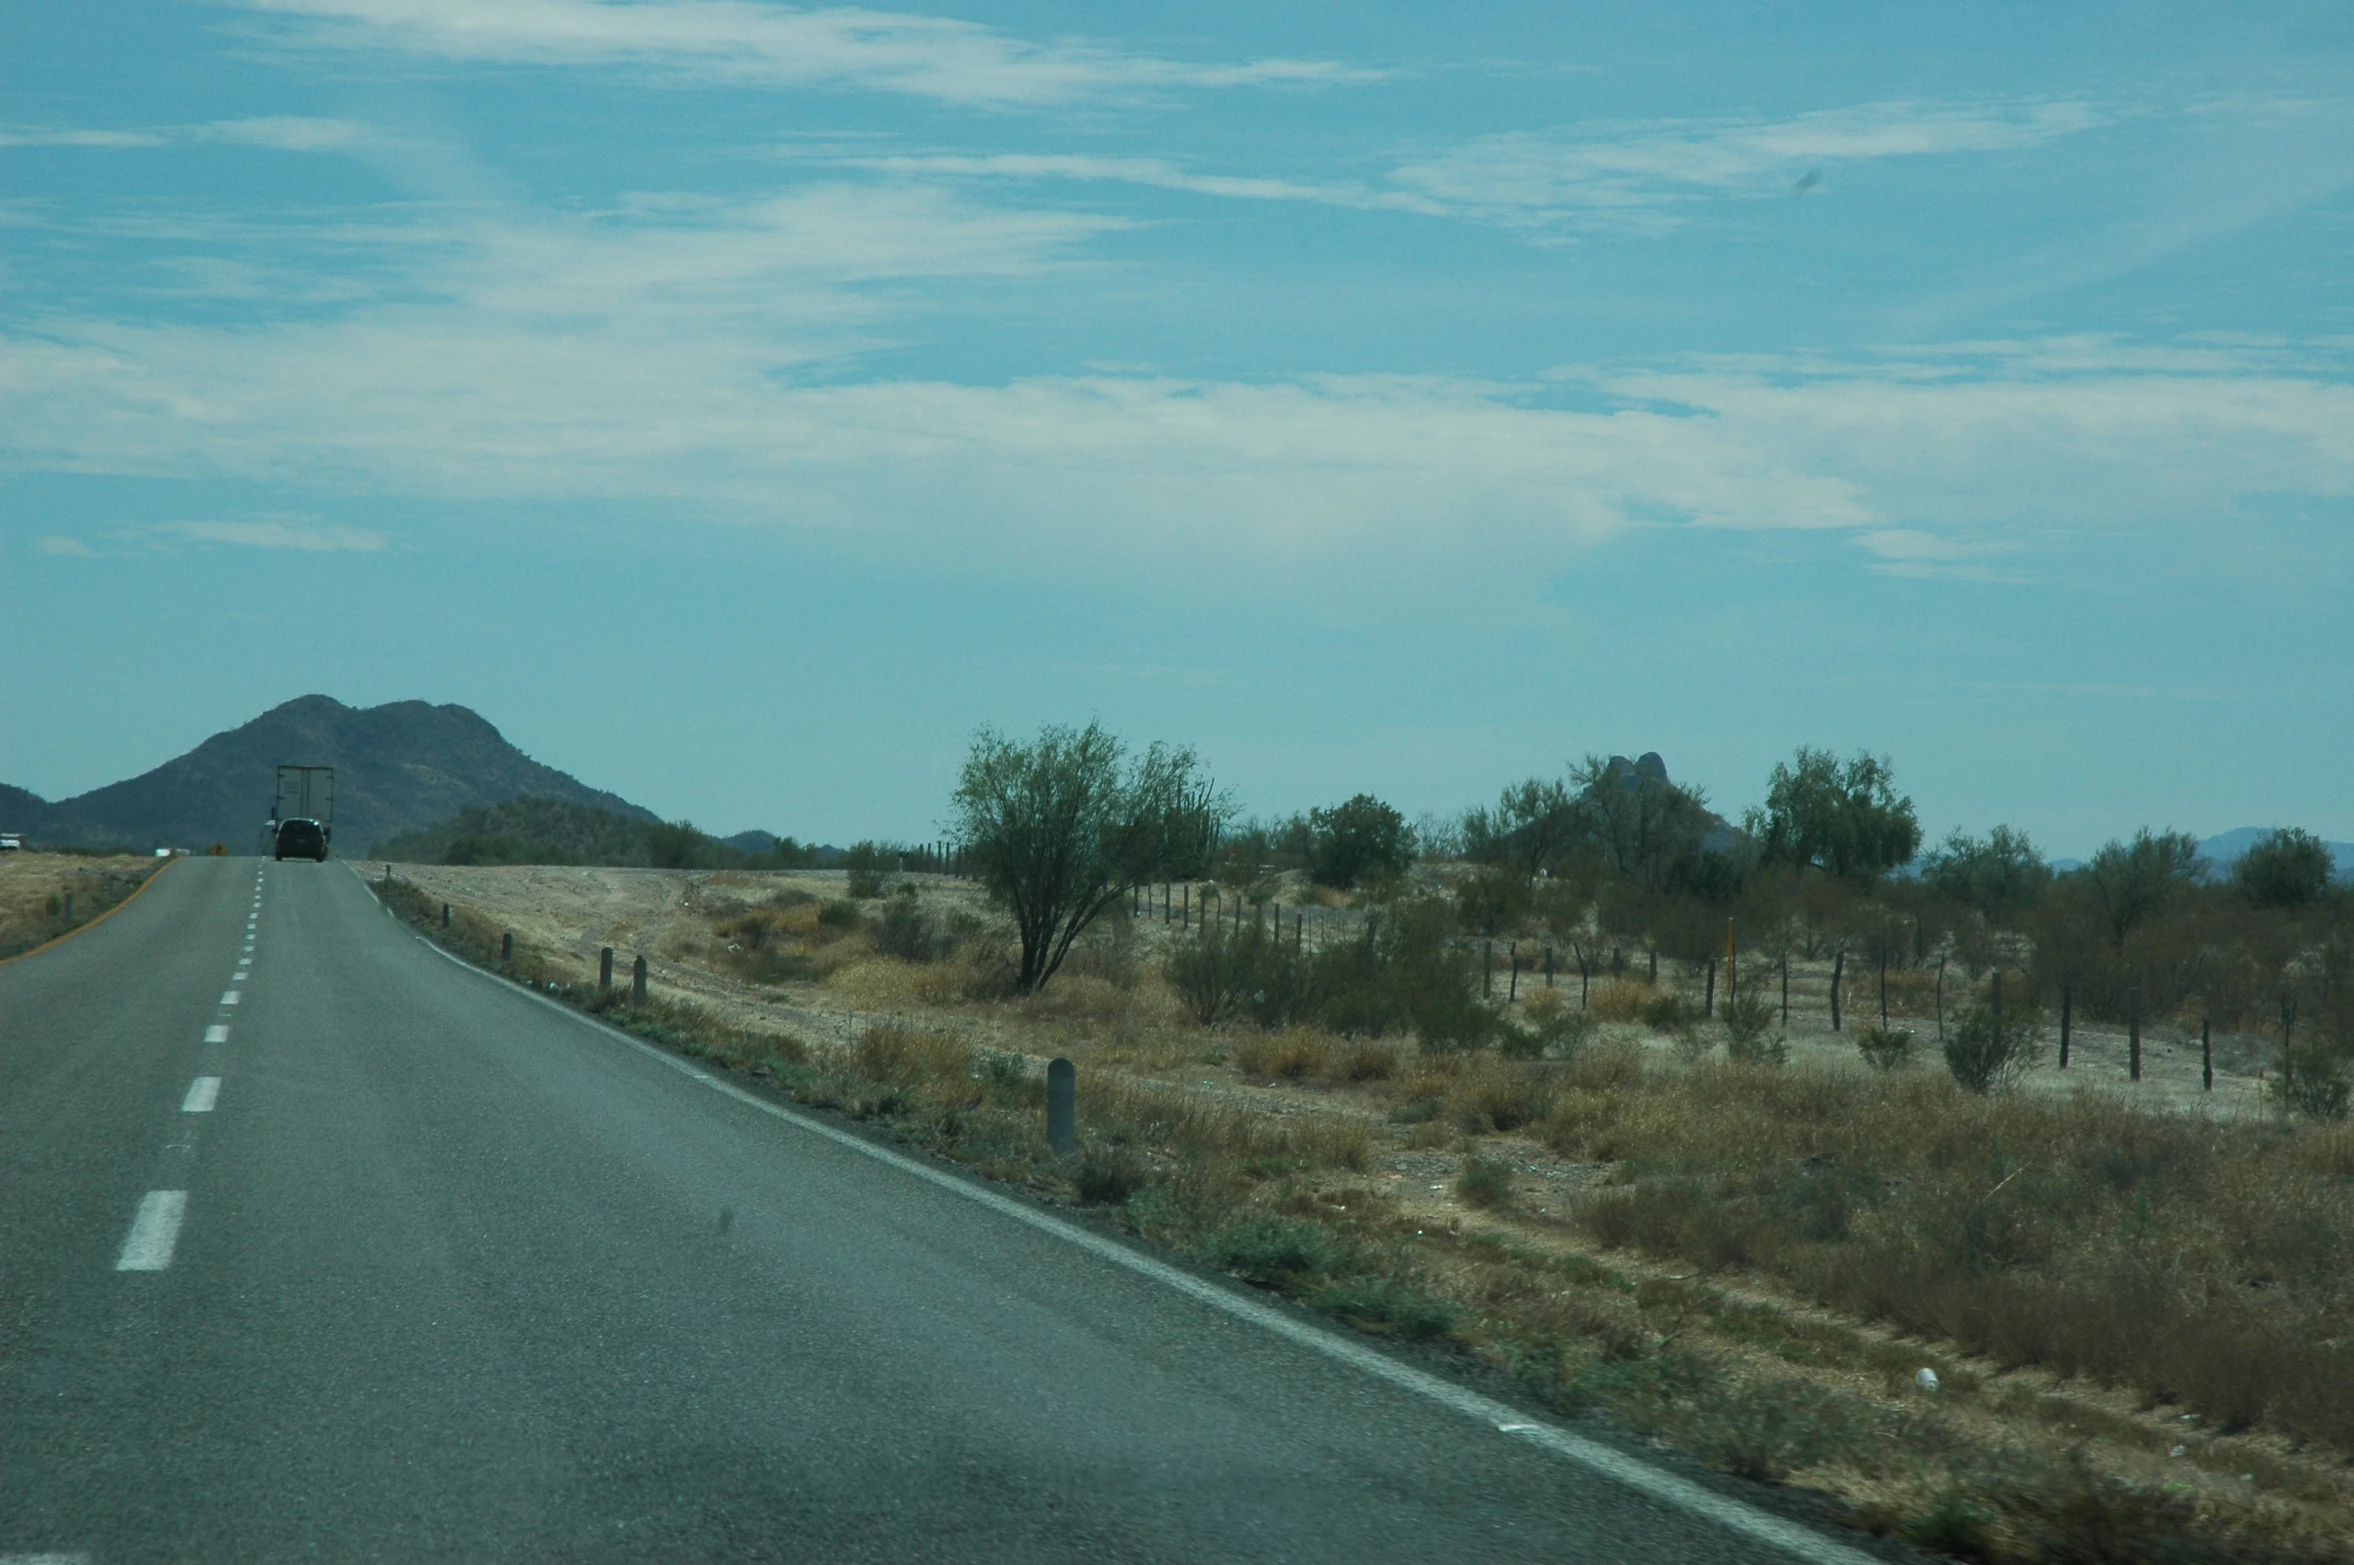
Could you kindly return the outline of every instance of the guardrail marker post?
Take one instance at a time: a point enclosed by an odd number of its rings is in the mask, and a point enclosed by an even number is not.
[[[1047,1135],[1051,1150],[1066,1156],[1075,1150],[1075,1067],[1069,1059],[1058,1057],[1050,1062],[1047,1071]]]
[[[388,861],[384,864],[383,886],[388,889],[392,882],[392,863]]]
[[[501,959],[503,963],[511,963],[513,958],[513,936],[511,930],[502,934]]]
[[[634,963],[632,981],[632,1005],[638,1008],[645,1008],[648,998],[648,965],[644,955],[638,955]]]
[[[599,984],[600,992],[608,992],[612,989],[614,954],[613,947],[607,946],[602,948],[600,953]]]
[[[451,905],[445,902],[442,906],[442,926],[445,930],[450,928],[452,922]]]

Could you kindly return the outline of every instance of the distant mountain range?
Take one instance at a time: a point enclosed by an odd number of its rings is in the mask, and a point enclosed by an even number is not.
[[[2227,870],[2261,839],[2269,834],[2270,828],[2242,827],[2202,840],[2199,853],[2219,870]],[[2354,878],[2354,843],[2329,842],[2324,844],[2331,852],[2337,878]]]
[[[39,845],[202,848],[218,840],[238,852],[253,851],[272,801],[278,764],[324,765],[336,768],[335,843],[338,856],[359,857],[376,842],[451,820],[462,813],[526,796],[590,807],[633,822],[657,823],[657,814],[533,760],[504,739],[493,725],[464,706],[405,701],[357,710],[321,694],[291,700],[140,776],[53,803],[22,789],[0,784],[0,827]]]

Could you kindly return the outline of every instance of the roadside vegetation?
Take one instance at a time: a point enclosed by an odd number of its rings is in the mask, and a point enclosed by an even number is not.
[[[165,861],[144,854],[16,851],[0,857],[0,960],[27,952],[90,922],[129,898]]]
[[[652,1037],[1071,1205],[1365,1331],[1471,1356],[1562,1413],[1594,1413],[1737,1474],[1821,1490],[1867,1528],[1983,1560],[2341,1559],[2354,1528],[2354,1127],[2345,1122],[2351,910],[2309,837],[2282,832],[2227,876],[2211,876],[2172,833],[2141,833],[2056,876],[2017,832],[1951,838],[1902,877],[1920,835],[1885,763],[1800,752],[1738,829],[1645,761],[1598,760],[1505,790],[1495,807],[1413,827],[1365,796],[1289,821],[1221,825],[1206,852],[1178,833],[1161,884],[1130,860],[1045,969],[985,885],[876,867],[864,898],[843,879],[714,872],[692,881],[692,919],[655,944],[663,979],[644,1008],[583,978],[584,945],[519,942],[515,975]],[[438,929],[443,893],[399,884],[387,894],[440,937],[495,967],[504,925],[489,894]],[[1058,1159],[1044,1146],[1042,1065],[1060,1053],[1081,1067],[1080,1150]],[[1184,801],[1215,815],[1218,797],[1188,769]]]

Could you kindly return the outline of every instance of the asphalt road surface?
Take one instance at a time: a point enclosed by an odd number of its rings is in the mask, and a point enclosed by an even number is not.
[[[1014,1199],[760,1100],[443,957],[393,920],[343,865],[191,858],[104,924],[0,971],[0,1560],[578,1560],[1603,1561],[1859,1559],[1845,1547],[1400,1365],[1363,1344]]]

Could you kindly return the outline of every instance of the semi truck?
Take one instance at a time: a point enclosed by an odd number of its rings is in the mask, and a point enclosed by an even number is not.
[[[280,764],[276,773],[276,791],[268,827],[273,858],[306,857],[323,862],[331,849],[334,805],[334,771],[332,767]]]

